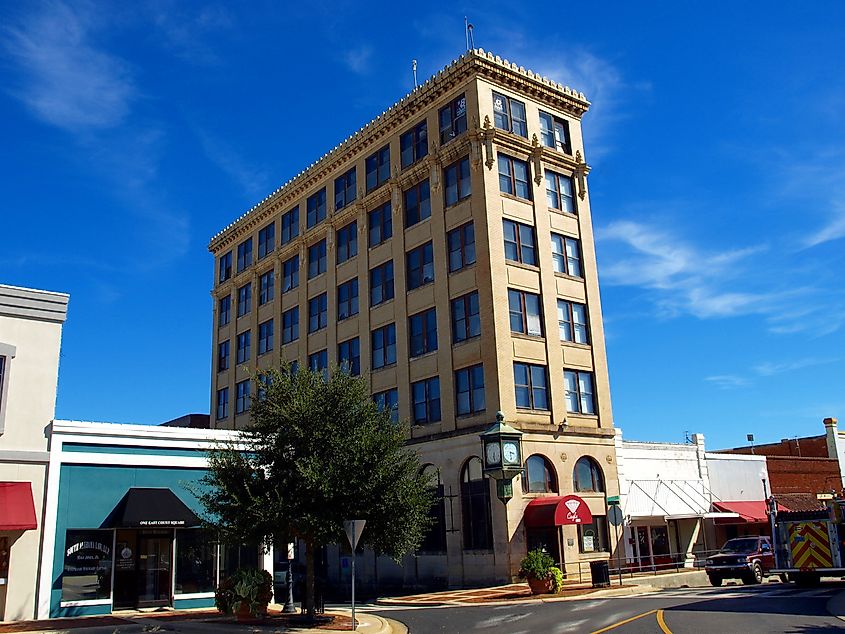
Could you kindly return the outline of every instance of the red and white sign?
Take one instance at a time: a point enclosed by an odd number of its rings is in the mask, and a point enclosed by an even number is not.
[[[563,511],[564,517],[556,524],[588,524],[592,523],[592,515],[586,503],[579,497],[574,495],[564,496],[558,507],[556,514],[556,521],[560,516]]]
[[[550,496],[533,499],[527,506],[524,513],[525,525],[530,527],[555,526],[573,524],[592,524],[592,515],[586,502],[578,496],[569,495],[567,496]]]

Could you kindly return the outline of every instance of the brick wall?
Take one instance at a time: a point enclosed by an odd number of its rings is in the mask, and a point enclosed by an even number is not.
[[[767,467],[769,475],[771,489],[773,493],[817,493],[837,490],[842,487],[837,459],[778,456],[767,456]]]
[[[778,443],[755,445],[752,453],[759,455],[773,456],[828,457],[828,452],[825,435],[820,436],[808,437],[793,439],[783,439]],[[730,449],[720,450],[716,453],[751,454],[751,447],[738,447]]]

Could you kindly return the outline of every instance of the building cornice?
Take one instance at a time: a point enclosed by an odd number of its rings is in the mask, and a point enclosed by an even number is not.
[[[416,113],[429,107],[463,81],[474,76],[479,76],[499,85],[511,88],[579,119],[591,105],[583,94],[482,49],[469,50],[330,151],[292,178],[215,235],[209,243],[209,251],[214,253],[229,246],[236,237],[268,221],[274,214],[285,211],[303,196],[323,185],[326,178],[353,159],[364,154],[402,126]],[[471,127],[476,128],[480,122],[474,122]]]
[[[66,320],[69,298],[68,294],[0,284],[0,315],[61,323]]]
[[[54,436],[60,435],[80,437],[119,439],[123,441],[130,441],[134,439],[145,440],[202,442],[213,443],[238,439],[238,432],[230,430],[204,429],[161,426],[65,420],[53,420],[50,433]]]

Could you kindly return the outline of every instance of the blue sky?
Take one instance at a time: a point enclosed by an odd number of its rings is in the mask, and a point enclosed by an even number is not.
[[[628,438],[681,441],[685,431],[706,433],[710,448],[743,445],[748,432],[761,441],[821,433],[823,416],[845,417],[845,117],[845,4],[840,2],[786,3],[456,3],[420,5],[309,2],[295,7],[260,0],[245,4],[174,2],[0,2],[0,114],[3,126],[0,282],[70,292],[70,315],[64,330],[57,417],[154,424],[190,411],[209,411],[212,260],[206,245],[214,233],[413,88],[410,59],[417,58],[422,80],[463,52],[465,14],[475,26],[475,44],[583,91],[594,104],[584,120],[615,420]]]

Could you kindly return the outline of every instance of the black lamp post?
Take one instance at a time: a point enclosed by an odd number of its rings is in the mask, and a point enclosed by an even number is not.
[[[513,478],[522,472],[522,447],[521,442],[523,433],[505,423],[503,412],[499,411],[496,415],[496,421],[484,432],[480,436],[482,443],[483,465],[483,472],[497,481],[497,496],[505,505],[513,495]]]

